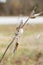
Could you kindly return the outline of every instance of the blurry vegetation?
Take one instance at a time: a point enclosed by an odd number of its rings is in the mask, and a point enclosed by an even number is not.
[[[7,0],[7,2],[5,3],[0,3],[0,15],[29,15],[29,14],[34,7],[36,7],[36,12],[39,12],[43,10],[43,0]]]
[[[26,26],[24,26],[24,33],[23,33],[23,37],[21,37],[21,43],[19,43],[19,45],[16,51],[14,54],[12,52],[14,47],[14,44],[12,44],[5,55],[5,56],[0,64],[0,65],[43,65],[43,34],[42,33],[43,33],[43,24],[35,24],[35,25],[27,24]],[[15,29],[16,29],[16,25],[0,25],[0,60],[6,48],[11,41],[13,36],[14,36],[16,30]],[[40,41],[39,42],[40,47],[38,47],[38,45],[34,38],[35,38],[34,33],[36,34],[37,31],[39,33],[42,35],[42,40],[41,39],[39,39]],[[40,42],[41,42],[41,45],[40,45]],[[11,34],[13,34],[11,35]],[[14,32],[14,33],[13,32]],[[40,32],[41,32],[41,33]],[[31,35],[32,34],[32,35]],[[37,35],[36,35],[37,36]],[[38,47],[38,48],[37,47]]]
[[[24,26],[24,32],[25,30],[24,35],[24,36],[33,34],[38,31],[39,32],[43,31],[43,24],[36,24],[30,25],[32,24],[26,24],[28,25]],[[14,35],[16,31],[16,25],[0,25],[0,31],[1,35],[2,33],[6,35]],[[6,32],[6,33],[5,34],[5,32]]]

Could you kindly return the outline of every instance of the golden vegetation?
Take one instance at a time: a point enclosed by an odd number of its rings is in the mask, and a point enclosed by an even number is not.
[[[38,65],[36,64],[41,65],[43,65],[43,24],[29,25],[28,23],[24,28],[24,33],[20,40],[19,46],[18,47],[15,53],[13,55],[12,51],[14,47],[14,43],[11,45],[7,52],[5,56],[0,64],[1,65]],[[14,36],[13,31],[15,34],[16,29],[16,25],[0,25],[0,60],[7,46],[10,42],[11,41],[13,36]],[[38,42],[35,38],[35,34],[37,38],[37,35],[39,34],[41,34],[41,36],[38,40]],[[26,31],[27,31],[27,32],[26,33]],[[39,31],[40,31],[40,32],[39,33]],[[11,33],[10,34],[10,32],[11,32]],[[37,33],[38,31],[38,34]],[[9,34],[8,35],[8,33],[9,33]],[[11,34],[12,34],[12,35],[11,36]],[[38,46],[38,44],[39,44],[39,45]]]

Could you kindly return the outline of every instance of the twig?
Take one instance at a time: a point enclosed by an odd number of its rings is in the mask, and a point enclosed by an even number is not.
[[[2,56],[1,61],[0,59],[0,64],[3,59],[8,49],[15,39],[15,36],[13,39],[7,47],[3,55]]]
[[[1,63],[7,51],[15,39],[18,34],[15,34],[15,36],[8,46],[7,47],[3,55],[2,56],[1,61],[0,59],[0,63]],[[21,28],[23,28],[26,23],[27,22],[29,18],[25,21],[25,22],[22,27],[19,27],[22,25],[20,24],[21,25],[17,28],[20,28],[18,30]],[[14,51],[15,51],[17,47],[15,47]]]

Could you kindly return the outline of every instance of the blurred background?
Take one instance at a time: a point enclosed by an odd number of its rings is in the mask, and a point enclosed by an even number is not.
[[[43,21],[43,16],[38,16],[40,17],[35,17],[37,18],[33,19],[30,18],[27,23],[24,27],[23,30],[24,28],[24,33],[23,34],[20,38],[19,40],[19,44],[17,50],[16,50],[14,54],[13,52],[13,48],[14,50],[16,40],[15,39],[12,45],[11,45],[4,57],[1,63],[0,64],[1,65],[43,65],[43,23],[42,25]],[[15,34],[17,31],[16,32],[16,27],[20,25],[17,23],[21,23],[19,22],[23,21],[23,23],[27,20],[28,16],[35,7],[36,14],[37,13],[42,11],[43,13],[43,0],[0,0],[0,61],[1,59],[3,54],[9,44],[12,40],[15,35]]]
[[[43,0],[0,0],[0,16],[12,16],[16,15],[14,16],[19,15],[29,15],[29,14],[34,8],[35,7],[36,8],[36,12],[38,12],[43,11]]]

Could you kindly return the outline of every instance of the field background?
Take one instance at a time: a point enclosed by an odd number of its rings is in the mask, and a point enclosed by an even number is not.
[[[32,24],[28,24],[24,26],[24,32],[20,39],[18,48],[15,53],[12,53],[12,52],[14,48],[15,43],[14,45],[15,42],[15,40],[8,50],[5,56],[0,64],[1,65],[43,65],[43,24],[34,24],[30,25]],[[14,36],[15,36],[16,28],[17,25],[0,25],[0,60],[6,48],[11,41]],[[41,57],[38,59],[37,55],[39,55],[37,54],[41,53]],[[39,61],[36,60],[37,58],[38,60]],[[39,39],[38,37],[39,35]]]

